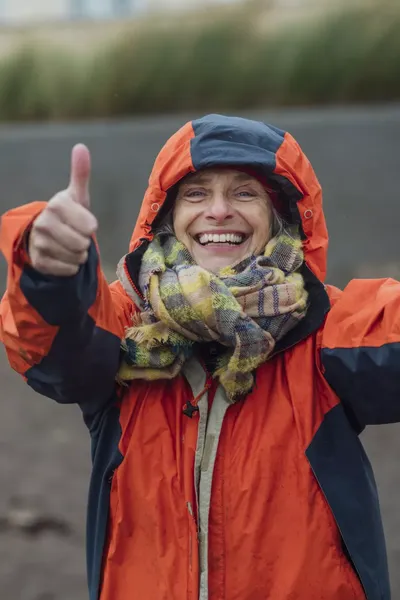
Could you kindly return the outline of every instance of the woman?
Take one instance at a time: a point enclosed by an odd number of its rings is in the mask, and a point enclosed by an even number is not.
[[[14,210],[3,216],[2,247],[10,265],[7,292],[1,307],[2,336],[11,364],[36,391],[63,403],[79,403],[93,442],[93,471],[89,501],[87,549],[90,598],[105,600],[225,600],[388,600],[390,595],[385,546],[374,476],[357,436],[366,425],[400,420],[398,361],[400,334],[400,284],[390,280],[352,281],[344,292],[324,284],[327,238],[319,185],[309,162],[291,135],[267,125],[245,119],[211,115],[185,125],[167,143],[156,160],[127,256],[119,264],[118,281],[108,286],[100,268],[97,249],[92,237],[97,225],[90,209],[87,187],[90,168],[88,151],[80,145],[73,150],[71,185],[47,204],[37,203]]]

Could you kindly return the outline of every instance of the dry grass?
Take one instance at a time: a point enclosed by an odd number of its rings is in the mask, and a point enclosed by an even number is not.
[[[4,57],[0,66],[0,120],[60,120],[105,117],[124,117],[136,114],[185,111],[237,110],[267,106],[393,101],[400,99],[400,78],[397,73],[400,62],[400,6],[382,2],[379,6],[333,12],[327,17],[290,23],[260,32],[257,10],[240,7],[229,13],[215,13],[215,18],[180,22],[166,24],[163,20],[147,21],[133,31],[129,30],[91,55],[82,56],[55,45],[31,43]]]

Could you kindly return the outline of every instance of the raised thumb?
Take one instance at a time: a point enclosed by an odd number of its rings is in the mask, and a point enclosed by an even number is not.
[[[73,195],[75,201],[88,209],[90,206],[90,201],[89,188],[91,169],[91,157],[89,149],[83,144],[78,144],[73,147],[71,155],[71,166],[70,181],[68,189]]]

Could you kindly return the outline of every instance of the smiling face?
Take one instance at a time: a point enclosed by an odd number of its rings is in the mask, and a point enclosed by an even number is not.
[[[271,236],[271,226],[273,217],[269,195],[260,182],[248,174],[232,169],[207,169],[188,176],[180,183],[173,213],[173,224],[176,237],[185,245],[198,265],[216,274],[222,268],[233,264],[251,254],[260,254],[264,249]]]

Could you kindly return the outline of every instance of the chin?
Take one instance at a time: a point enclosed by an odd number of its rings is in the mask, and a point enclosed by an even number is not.
[[[224,261],[217,261],[219,262],[211,261],[209,262],[201,261],[197,264],[200,266],[208,271],[217,275],[221,269],[228,267],[233,264],[237,262],[241,259],[234,259],[236,260]]]
[[[213,275],[218,275],[219,271],[224,267],[229,266],[227,265],[221,265],[217,266],[211,265],[213,266],[206,266],[202,267],[204,268],[211,273],[215,274]]]
[[[194,247],[191,248],[191,254],[197,264],[208,271],[217,274],[222,269],[237,263],[249,255],[250,247],[249,243],[244,243],[240,250],[237,247],[236,252],[229,255],[219,255],[215,253],[208,255]]]

